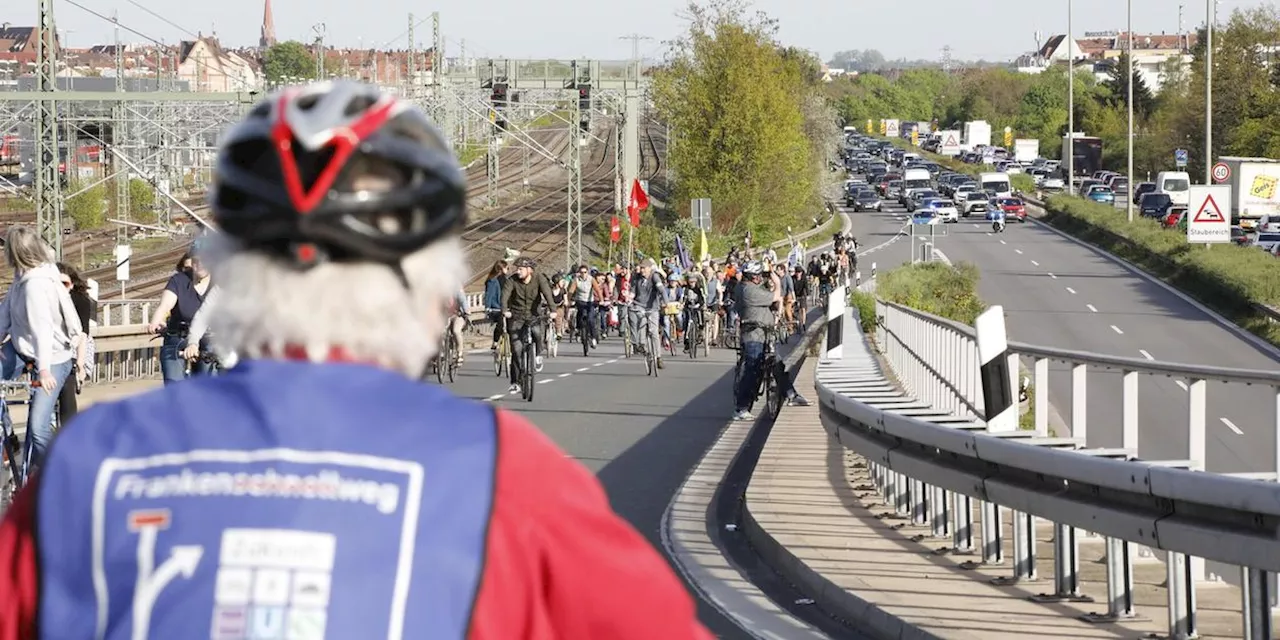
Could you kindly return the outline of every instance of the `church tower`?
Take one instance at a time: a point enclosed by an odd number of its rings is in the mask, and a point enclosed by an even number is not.
[[[264,14],[259,44],[260,48],[265,49],[277,43],[274,28],[274,24],[271,6],[271,0],[265,0],[264,7]]]

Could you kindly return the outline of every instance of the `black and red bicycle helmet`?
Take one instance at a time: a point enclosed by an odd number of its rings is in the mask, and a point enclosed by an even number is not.
[[[416,107],[370,85],[349,81],[329,81],[285,90],[260,103],[228,133],[219,150],[210,201],[218,227],[251,248],[296,261],[302,267],[325,260],[385,262],[391,265],[466,224],[466,179],[443,136]]]

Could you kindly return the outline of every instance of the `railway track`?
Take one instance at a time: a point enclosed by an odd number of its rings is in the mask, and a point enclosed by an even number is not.
[[[642,128],[643,138],[641,145],[640,166],[640,175],[652,185],[661,175],[663,167],[663,160],[666,155],[666,149],[667,145],[665,128],[650,122],[646,122]]]

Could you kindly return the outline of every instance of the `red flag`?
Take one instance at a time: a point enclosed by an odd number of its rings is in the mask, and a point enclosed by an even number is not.
[[[621,230],[620,221],[617,216],[612,216],[611,219],[610,241],[614,243],[619,242],[621,235]]]
[[[637,228],[640,226],[640,212],[648,208],[649,204],[648,197],[638,179],[634,179],[627,207],[631,225]]]

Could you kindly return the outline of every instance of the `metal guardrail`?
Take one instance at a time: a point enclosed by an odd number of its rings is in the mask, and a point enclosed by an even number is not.
[[[877,342],[904,390],[924,404],[959,417],[930,421],[852,398],[847,382],[820,368],[816,383],[823,425],[846,447],[866,457],[885,497],[945,531],[948,503],[957,514],[970,499],[981,501],[984,561],[992,538],[998,548],[1001,508],[1013,511],[1015,545],[1014,580],[1034,572],[1034,550],[1018,540],[1035,531],[1035,517],[1054,523],[1054,598],[1069,599],[1079,597],[1077,529],[1105,536],[1109,609],[1114,613],[1132,578],[1131,543],[1162,551],[1167,568],[1170,637],[1186,637],[1195,631],[1195,588],[1204,571],[1203,559],[1232,565],[1242,590],[1246,638],[1270,638],[1274,572],[1280,571],[1280,490],[1275,473],[1203,473],[1206,393],[1210,382],[1251,385],[1280,408],[1280,373],[1154,362],[1014,343],[1009,343],[1010,375],[1017,376],[1019,360],[1032,360],[1038,389],[1047,390],[1050,361],[1069,363],[1073,390],[1071,432],[1067,437],[1048,437],[1048,392],[1035,394],[1036,430],[992,433],[979,414],[983,403],[974,329],[882,300],[877,303]],[[1137,392],[1141,374],[1189,379],[1188,460],[1139,460]],[[1088,371],[1098,369],[1123,371],[1122,447],[1091,448],[1085,422]]]

